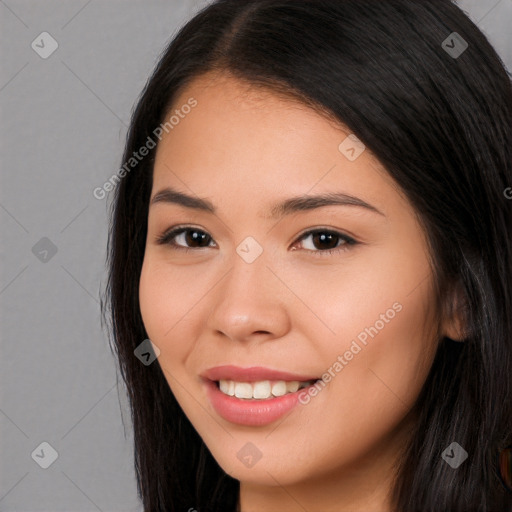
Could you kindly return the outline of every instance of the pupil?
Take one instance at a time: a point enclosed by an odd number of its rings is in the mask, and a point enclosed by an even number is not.
[[[205,233],[198,231],[189,230],[186,237],[187,239],[187,244],[193,246],[193,243],[196,242],[206,241],[206,247],[209,243],[208,239],[208,235]]]
[[[323,247],[324,249],[328,249],[335,248],[337,243],[337,235],[335,235],[331,233],[318,233],[314,235],[313,234],[314,242],[316,245],[319,241],[320,243],[325,243],[328,238],[331,243],[329,247]]]

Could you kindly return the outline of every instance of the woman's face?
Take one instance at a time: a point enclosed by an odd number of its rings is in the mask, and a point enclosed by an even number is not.
[[[232,476],[251,485],[291,485],[356,471],[364,467],[386,467],[403,443],[406,416],[426,379],[437,345],[433,282],[425,237],[412,208],[368,149],[362,150],[348,137],[351,133],[303,105],[221,75],[215,80],[198,79],[185,89],[172,107],[177,118],[158,143],[148,221],[148,233],[140,284],[140,308],[148,336],[160,351],[158,361],[179,404],[222,468]],[[296,383],[311,379],[322,379],[314,385],[294,391]],[[156,241],[174,227],[187,227],[186,231]],[[191,199],[181,201],[171,190]],[[215,381],[223,380],[221,392]]]

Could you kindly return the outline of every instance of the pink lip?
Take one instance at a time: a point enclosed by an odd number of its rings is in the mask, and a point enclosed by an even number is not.
[[[208,369],[201,374],[201,377],[214,381],[225,380],[231,380],[239,382],[253,382],[265,380],[271,380],[298,381],[303,382],[311,380],[316,380],[320,377],[315,376],[294,374],[270,369],[262,367],[251,367],[245,368],[229,365],[225,365]]]
[[[206,392],[207,396],[216,412],[223,418],[232,423],[248,426],[261,426],[269,424],[275,421],[298,405],[299,401],[299,393],[307,393],[309,388],[304,388],[293,393],[289,393],[280,397],[262,400],[251,399],[251,400],[241,399],[227,395],[220,391],[216,383],[211,380],[205,380]]]
[[[216,381],[223,380],[233,380],[239,382],[253,382],[265,380],[276,381],[280,380],[289,381],[315,381],[319,379],[315,376],[294,374],[261,367],[244,368],[228,365],[208,369],[201,374],[206,388],[206,394],[216,412],[223,418],[232,423],[249,426],[262,426],[272,423],[293,409],[299,402],[299,393],[307,393],[308,388],[304,388],[292,393],[288,393],[282,396],[268,399],[241,399],[227,395],[220,391]]]

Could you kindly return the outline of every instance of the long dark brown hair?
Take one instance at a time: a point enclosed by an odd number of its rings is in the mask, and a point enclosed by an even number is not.
[[[227,72],[243,81],[291,96],[342,122],[374,153],[413,205],[428,237],[434,263],[439,305],[449,312],[455,287],[463,293],[466,336],[463,344],[442,338],[432,368],[415,405],[418,417],[414,435],[404,455],[393,492],[396,512],[504,512],[512,509],[511,496],[499,482],[496,461],[498,452],[512,443],[512,202],[505,192],[512,184],[512,91],[510,75],[487,39],[462,11],[448,0],[219,0],[206,7],[181,28],[164,51],[133,112],[122,163],[126,163],[163,121],[179,92],[196,77],[213,70]],[[240,484],[221,469],[177,403],[158,364],[142,365],[133,350],[148,337],[141,318],[138,289],[145,245],[155,149],[121,177],[115,191],[108,250],[109,277],[103,302],[112,344],[129,397],[134,431],[135,465],[139,495],[147,512],[163,511],[235,512]],[[454,471],[440,456],[454,440],[470,454],[468,460]],[[469,46],[458,56],[443,43],[455,31]],[[456,47],[452,36],[449,47]]]

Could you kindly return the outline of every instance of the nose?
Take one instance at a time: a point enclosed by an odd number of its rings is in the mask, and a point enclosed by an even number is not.
[[[262,255],[250,264],[235,253],[231,268],[212,291],[210,298],[212,305],[211,312],[207,321],[207,328],[217,336],[223,336],[232,340],[246,343],[252,340],[270,340],[283,337],[290,327],[290,321],[287,302],[291,300],[290,293],[276,275],[275,270],[271,270],[272,264]]]

